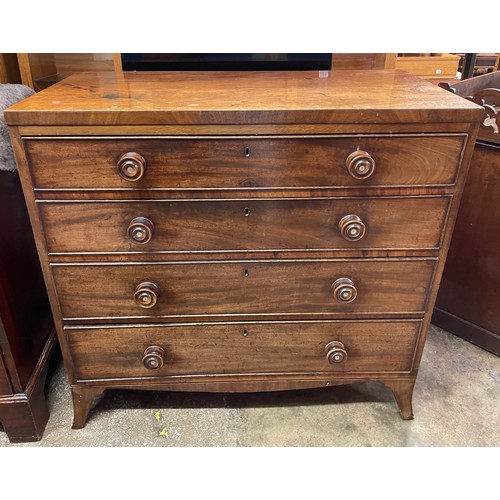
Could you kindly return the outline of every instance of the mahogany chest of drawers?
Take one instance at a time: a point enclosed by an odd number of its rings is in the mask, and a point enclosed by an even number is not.
[[[77,74],[13,107],[6,112],[74,400],[74,428],[84,427],[93,399],[104,390],[116,388],[195,391],[266,391],[328,386],[377,379],[392,389],[404,419],[412,418],[412,393],[482,108],[404,72],[362,71],[358,72],[226,73]]]

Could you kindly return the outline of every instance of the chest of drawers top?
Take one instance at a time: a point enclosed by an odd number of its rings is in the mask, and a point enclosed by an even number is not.
[[[300,72],[162,72],[158,73],[138,72],[118,74],[111,72],[76,74],[42,92],[10,108],[5,114],[8,125],[123,125],[185,125],[324,124],[343,124],[347,123],[370,124],[465,122],[475,121],[482,112],[482,108],[402,71],[368,71]]]

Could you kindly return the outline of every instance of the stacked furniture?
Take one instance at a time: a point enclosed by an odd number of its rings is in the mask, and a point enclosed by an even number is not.
[[[34,441],[42,437],[49,415],[44,389],[49,360],[56,338],[50,307],[31,227],[6,125],[2,116],[0,120],[0,233],[2,237],[0,244],[0,421],[11,442]],[[10,105],[33,94],[32,90],[21,85],[0,85],[0,115]]]
[[[94,398],[105,390],[117,388],[157,390],[246,392],[323,387],[369,380],[381,381],[392,389],[404,419],[413,418],[412,394],[482,109],[478,106],[408,74],[396,71],[318,72],[278,73],[90,73],[72,76],[6,111],[52,305],[74,402],[74,428],[84,426]]]
[[[500,293],[500,192],[500,119],[498,113],[500,102],[500,72],[495,72],[443,87],[484,107],[484,114],[471,162],[471,166],[465,187],[463,198],[452,240],[447,264],[445,268],[433,318],[433,322],[445,329],[495,354],[500,355],[500,309],[498,305]]]

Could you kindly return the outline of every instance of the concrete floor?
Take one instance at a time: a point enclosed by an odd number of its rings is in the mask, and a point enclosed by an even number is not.
[[[57,367],[49,379],[48,398],[51,415],[42,441],[36,443],[10,444],[4,432],[0,432],[0,447],[74,447],[83,446],[190,447],[241,446],[377,447],[454,446],[492,447],[500,445],[500,358],[454,336],[432,325],[415,388],[413,401],[415,421],[401,421],[391,391],[378,382],[318,389],[271,393],[237,394],[174,393],[139,391],[109,391],[93,406],[85,429],[72,430],[72,403],[62,364]]]

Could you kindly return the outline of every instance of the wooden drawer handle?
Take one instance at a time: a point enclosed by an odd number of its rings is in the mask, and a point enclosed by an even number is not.
[[[121,178],[127,181],[131,181],[132,182],[137,181],[142,178],[146,171],[146,160],[140,154],[133,152],[128,152],[121,157],[117,163],[118,172]]]
[[[359,150],[350,154],[347,158],[345,163],[348,171],[351,176],[356,179],[365,179],[371,176],[375,171],[376,166],[375,161],[370,154],[364,151]]]
[[[147,369],[151,370],[155,370],[162,367],[164,364],[165,351],[162,347],[158,346],[150,346],[145,349],[142,360],[143,366]]]
[[[151,239],[153,235],[154,231],[154,226],[153,222],[149,219],[144,217],[137,217],[132,220],[128,226],[127,233],[130,239],[135,243],[143,244],[148,243]]]
[[[331,341],[326,345],[324,349],[325,349],[326,357],[329,363],[334,365],[343,363],[347,360],[348,356],[347,352],[343,343],[339,341]]]
[[[365,235],[366,229],[365,225],[359,216],[355,215],[346,215],[340,220],[338,225],[342,236],[348,241],[357,241],[361,239]]]
[[[331,287],[335,298],[338,302],[343,303],[349,303],[355,300],[357,294],[357,290],[352,280],[348,278],[340,278],[335,280]]]
[[[134,299],[137,305],[143,308],[150,308],[154,307],[157,302],[158,297],[159,293],[159,289],[157,285],[151,282],[143,282],[137,286],[134,295]]]

